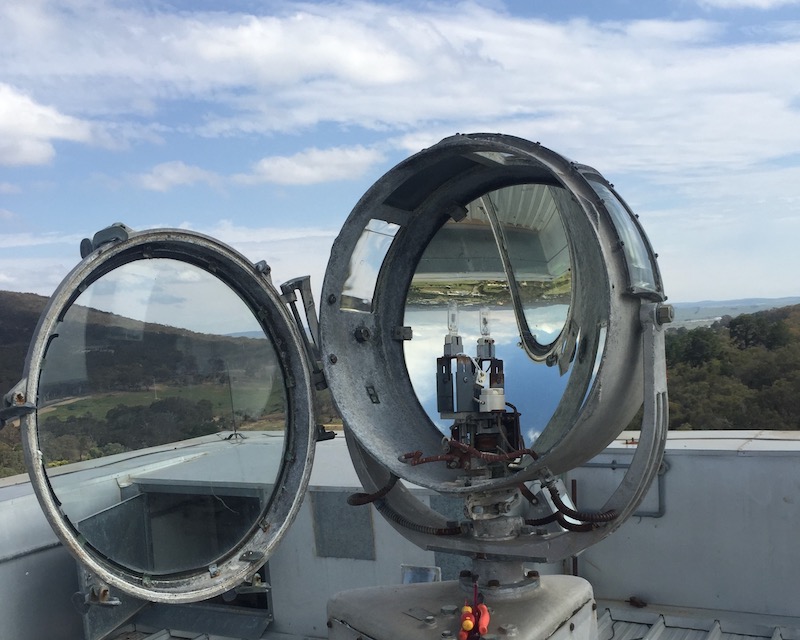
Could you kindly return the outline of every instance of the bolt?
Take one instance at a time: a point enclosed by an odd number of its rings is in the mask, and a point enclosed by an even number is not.
[[[570,632],[574,631],[575,627],[575,625],[574,623],[570,623]]]
[[[449,638],[453,637],[453,632],[449,630],[446,630],[441,633],[441,637],[444,638]]]
[[[526,574],[528,578],[535,579],[539,578],[539,572],[534,570],[530,570]]]
[[[424,622],[428,625],[434,625],[435,623],[435,618],[433,615],[429,615],[425,617]]]
[[[354,336],[357,342],[361,343],[365,342],[370,339],[370,332],[368,328],[364,327],[357,327],[354,332]]]
[[[329,357],[329,362],[332,364],[336,364],[338,360],[337,356],[334,354],[330,354]]]
[[[440,608],[440,612],[444,615],[455,615],[459,608],[455,605],[444,605]]]
[[[493,579],[488,581],[487,586],[494,589],[500,587],[500,583],[498,579]]]
[[[672,305],[666,304],[659,304],[656,309],[656,320],[659,325],[661,325],[673,322],[674,318],[674,309]]]
[[[327,299],[328,303],[330,304],[334,304],[336,301],[336,295],[332,294],[330,294]]]
[[[18,393],[14,395],[14,400],[16,404],[20,405],[24,404],[25,400],[25,396],[21,393]]]
[[[329,628],[329,629],[333,627],[333,622],[329,619],[326,624],[327,628]]]

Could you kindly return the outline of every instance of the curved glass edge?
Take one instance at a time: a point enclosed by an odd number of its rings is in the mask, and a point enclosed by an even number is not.
[[[243,541],[268,503],[282,455],[286,429],[285,386],[273,343],[243,300],[212,274],[172,258],[154,258],[122,264],[88,286],[64,312],[46,352],[39,378],[37,420],[39,441],[50,481],[66,517],[94,549],[111,561],[141,573],[155,575],[194,571],[218,561]]]
[[[644,233],[633,214],[616,193],[604,183],[591,177],[587,177],[588,183],[602,201],[610,217],[619,238],[627,266],[630,293],[642,295],[661,301],[665,299],[655,256]]]
[[[394,238],[400,227],[396,224],[378,219],[371,219],[362,232],[357,242],[350,260],[348,275],[343,287],[340,298],[340,309],[351,311],[372,312],[373,304],[379,273]]]
[[[22,416],[21,424],[25,457],[33,487],[47,520],[64,545],[88,571],[107,584],[135,597],[157,602],[184,603],[199,601],[218,595],[238,585],[265,563],[296,516],[308,483],[314,450],[316,424],[309,372],[300,337],[279,296],[269,281],[262,278],[258,269],[236,251],[210,237],[182,230],[160,229],[135,233],[128,241],[90,253],[74,267],[57,288],[40,318],[26,359],[25,370],[26,394],[29,399],[36,395],[41,364],[54,328],[78,296],[80,286],[95,280],[116,267],[136,259],[139,254],[149,257],[154,246],[162,251],[161,255],[196,264],[212,265],[215,273],[243,299],[247,298],[267,331],[278,343],[290,378],[295,381],[288,403],[289,423],[297,426],[287,433],[287,450],[272,499],[253,530],[253,536],[213,566],[205,567],[202,573],[159,577],[134,573],[89,551],[61,512],[60,505],[49,483],[38,441],[36,411]]]

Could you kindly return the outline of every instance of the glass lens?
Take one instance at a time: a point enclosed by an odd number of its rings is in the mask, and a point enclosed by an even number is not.
[[[207,272],[173,259],[149,259],[126,264],[100,278],[84,290],[64,315],[47,350],[40,378],[37,419],[40,445],[50,482],[67,518],[92,547],[116,563],[146,574],[168,574],[208,566],[230,551],[252,529],[269,501],[282,458],[286,420],[284,379],[274,348],[249,308],[229,287]]]
[[[564,392],[573,353],[559,348],[566,338],[572,291],[571,264],[566,234],[551,186],[526,183],[488,193],[469,204],[467,216],[458,222],[449,221],[436,233],[417,266],[407,299],[404,323],[412,327],[414,339],[405,343],[406,367],[419,400],[433,422],[445,433],[453,420],[441,416],[437,409],[437,359],[443,355],[448,334],[461,336],[460,352],[477,358],[479,339],[493,338],[497,358],[503,359],[505,399],[521,412],[522,434],[529,446],[546,427]]]
[[[372,218],[364,229],[357,242],[351,258],[348,275],[342,291],[340,308],[347,310],[368,312],[372,311],[373,300],[379,272],[388,251],[399,228],[397,224],[391,223]]]
[[[603,201],[621,240],[621,245],[625,255],[629,274],[630,286],[635,290],[649,291],[656,294],[661,294],[656,277],[654,263],[641,232],[628,211],[613,192],[603,184],[594,180],[589,180],[590,185]]]

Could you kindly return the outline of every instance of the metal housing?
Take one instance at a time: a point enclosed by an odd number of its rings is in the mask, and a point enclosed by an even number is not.
[[[645,493],[660,459],[666,434],[666,387],[662,329],[656,315],[663,293],[655,256],[635,217],[596,170],[572,162],[539,144],[500,134],[473,134],[450,137],[400,163],[375,183],[354,208],[333,246],[323,288],[320,316],[322,356],[328,382],[344,419],[354,464],[368,492],[384,487],[391,475],[440,492],[463,495],[505,487],[574,468],[599,453],[627,426],[645,399],[645,412],[640,450],[628,476],[609,504],[621,514],[612,526],[602,526],[596,532],[562,535],[560,541],[527,537],[507,543],[486,543],[435,535],[394,523],[402,533],[424,547],[553,560],[579,551],[620,525]],[[407,294],[416,266],[429,242],[449,218],[460,220],[468,202],[499,188],[528,183],[551,185],[564,188],[567,215],[561,216],[571,246],[573,287],[570,318],[580,334],[569,380],[559,406],[536,444],[539,459],[506,478],[466,479],[462,473],[443,464],[407,465],[397,457],[408,451],[422,450],[427,456],[441,451],[442,436],[416,399],[405,364],[402,341],[410,331],[402,326]],[[353,256],[362,234],[375,219],[399,226],[380,266],[370,307],[355,310],[340,303],[352,267]],[[407,521],[434,528],[444,526],[444,519],[420,503],[399,484],[385,499]],[[643,252],[649,276],[641,285],[627,241],[633,240]],[[607,204],[593,185],[618,201]],[[567,339],[562,334],[555,348]]]
[[[283,373],[287,403],[287,425],[282,463],[270,501],[247,535],[212,567],[200,567],[193,573],[147,576],[111,561],[95,551],[80,535],[63,513],[49,482],[39,445],[37,412],[22,416],[23,443],[32,483],[48,521],[65,546],[98,579],[135,597],[157,602],[177,603],[207,599],[231,589],[248,579],[265,563],[293,521],[302,501],[309,480],[314,450],[315,420],[311,382],[302,340],[280,297],[263,271],[226,245],[197,233],[169,229],[136,233],[116,224],[110,236],[92,244],[86,240],[82,246],[83,259],[60,284],[40,318],[27,356],[23,382],[14,389],[28,402],[36,405],[41,371],[48,347],[66,311],[87,286],[105,274],[127,263],[154,258],[169,258],[194,265],[210,273],[231,288],[251,311],[274,346]]]

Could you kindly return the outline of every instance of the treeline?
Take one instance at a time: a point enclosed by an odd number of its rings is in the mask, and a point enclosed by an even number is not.
[[[50,415],[39,424],[40,445],[46,465],[53,466],[140,449],[215,433],[230,426],[230,420],[214,415],[212,403],[204,398],[196,402],[177,397],[170,397],[141,406],[130,406],[120,405],[108,411],[103,419],[89,414],[70,416],[64,421]]]
[[[698,429],[800,430],[800,305],[734,317],[724,317],[710,327],[670,330],[666,336],[666,350],[670,406],[670,429],[691,430]]]

